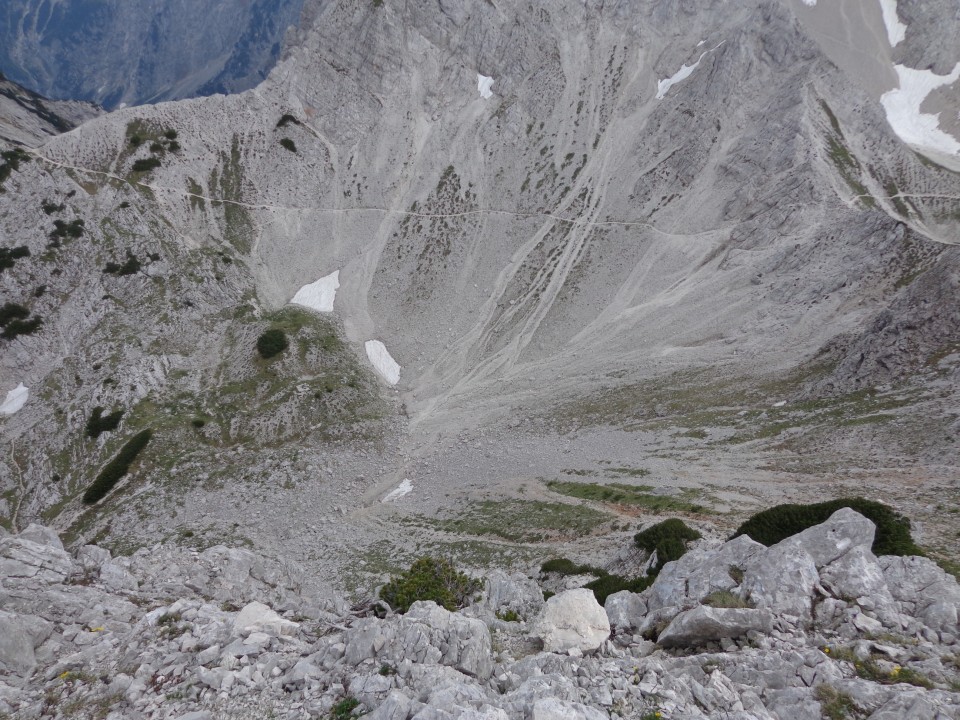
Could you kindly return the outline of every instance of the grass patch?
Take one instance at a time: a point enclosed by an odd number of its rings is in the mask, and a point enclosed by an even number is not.
[[[826,684],[821,684],[814,690],[814,696],[820,704],[823,716],[829,720],[844,720],[859,717],[860,713],[850,696]]]
[[[704,513],[711,510],[700,503],[690,502],[689,497],[698,495],[697,490],[684,490],[680,498],[666,495],[652,494],[653,486],[636,486],[618,483],[601,484],[560,481],[547,481],[547,487],[556,493],[587,500],[640,507],[652,513],[677,512]]]
[[[731,592],[726,590],[719,590],[711,593],[704,598],[701,604],[716,608],[748,608],[751,606],[738,596]]]
[[[513,542],[526,543],[560,539],[573,539],[595,534],[614,519],[611,515],[580,505],[519,500],[483,501],[474,504],[457,518],[446,520],[435,521],[437,528],[459,535],[492,536]]]

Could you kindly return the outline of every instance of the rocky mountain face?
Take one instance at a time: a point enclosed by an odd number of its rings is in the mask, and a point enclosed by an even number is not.
[[[957,615],[960,585],[932,562],[922,557],[874,557],[874,524],[846,508],[822,524],[767,548],[743,536],[725,543],[706,542],[666,567],[644,593],[617,592],[601,607],[588,589],[566,589],[546,600],[536,578],[496,571],[486,577],[482,592],[463,610],[453,613],[431,602],[415,602],[406,614],[380,617],[336,599],[320,602],[298,583],[296,568],[265,561],[250,551],[215,547],[202,552],[163,544],[119,558],[94,545],[68,553],[55,533],[37,524],[0,539],[0,711],[13,717],[188,718],[253,718],[366,717],[378,720],[508,719],[599,720],[611,717],[764,720],[839,718],[945,720],[960,715]]]
[[[181,0],[156,0],[132,3],[119,0],[17,0],[5,3],[0,15],[0,69],[14,80],[49,98],[90,101],[109,109],[170,99],[243,91],[262,81],[279,57],[287,30],[298,23],[303,0],[233,0],[198,4]]]
[[[53,136],[67,131],[100,114],[101,110],[92,104],[80,102],[60,102],[48,100],[8,80],[0,74],[0,143],[9,144],[37,146]]]
[[[323,598],[365,591],[421,553],[445,554],[474,569],[529,566],[555,554],[613,564],[637,526],[669,512],[727,531],[756,508],[854,494],[883,498],[915,519],[918,538],[931,555],[947,560],[957,552],[960,315],[956,301],[959,179],[940,134],[909,135],[904,117],[927,129],[952,68],[938,55],[933,89],[913,110],[894,84],[900,66],[920,71],[917,28],[878,55],[886,69],[858,75],[850,54],[827,52],[823,24],[881,43],[884,4],[863,18],[876,33],[857,34],[854,14],[796,0],[740,2],[366,2],[308,2],[298,39],[265,82],[249,92],[118,110],[29,150],[5,155],[0,210],[0,293],[5,303],[0,343],[0,521],[13,530],[41,521],[62,533],[72,551],[93,543],[125,558],[159,543],[202,551],[225,543],[298,562]],[[270,328],[285,332],[290,347],[269,360],[257,354],[257,339]],[[106,478],[113,490],[91,501],[88,490]],[[913,2],[900,21],[927,23]],[[301,290],[314,306],[289,305]],[[953,133],[945,110],[938,131]]]

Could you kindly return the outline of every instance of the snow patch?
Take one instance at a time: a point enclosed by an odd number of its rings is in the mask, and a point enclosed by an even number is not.
[[[382,342],[377,340],[370,340],[365,343],[365,347],[366,353],[377,374],[381,376],[387,384],[392,386],[398,383],[400,376],[400,367],[389,353]]]
[[[404,479],[397,488],[396,488],[384,497],[381,501],[383,503],[387,503],[395,501],[411,492],[413,488],[412,483],[409,479]]]
[[[884,25],[885,25],[891,47],[894,47],[904,40],[907,27],[907,25],[901,22],[897,13],[897,0],[879,0],[882,12]]]
[[[922,113],[920,108],[926,97],[936,88],[952,84],[960,78],[960,61],[950,74],[942,76],[927,70],[920,70],[898,65],[894,66],[899,79],[899,87],[883,94],[880,100],[886,112],[888,122],[896,134],[906,143],[919,149],[926,149],[949,155],[960,155],[960,141],[939,128],[939,114]]]
[[[683,64],[680,69],[672,76],[666,79],[658,80],[658,88],[656,96],[657,101],[663,99],[671,87],[690,76],[695,68],[697,68],[702,60],[706,55],[720,47],[725,40],[715,47],[702,53],[696,62],[690,66]]]
[[[16,388],[8,392],[4,401],[0,407],[0,415],[4,415],[11,416],[23,408],[29,398],[29,389],[21,382]]]
[[[802,0],[805,5],[809,7],[815,7],[817,3],[817,0]]]
[[[491,98],[493,94],[491,88],[494,82],[493,78],[478,73],[477,77],[478,79],[478,90],[482,99],[487,99]]]
[[[340,286],[339,281],[339,269],[333,273],[322,278],[313,283],[304,286],[295,294],[290,303],[310,308],[319,312],[332,312],[334,308],[334,303],[337,290]]]
[[[787,403],[784,399],[783,401],[779,401],[773,404],[772,407],[777,408],[784,407]]]

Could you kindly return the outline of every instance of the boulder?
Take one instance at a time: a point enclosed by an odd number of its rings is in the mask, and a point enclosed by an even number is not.
[[[676,616],[658,637],[658,644],[665,647],[698,646],[710,641],[745,636],[750,630],[769,634],[772,628],[773,616],[768,610],[760,609],[728,608],[715,608],[707,606],[700,606]]]
[[[866,596],[873,598],[882,598],[888,602],[893,600],[883,573],[883,569],[869,548],[861,546],[852,549],[840,558],[830,563],[820,571],[820,579],[823,586],[836,598],[851,599]]]
[[[241,609],[234,621],[233,630],[235,635],[246,635],[253,632],[261,632],[274,636],[295,636],[299,628],[299,624],[283,618],[270,608],[262,603],[254,601],[248,604]]]
[[[52,529],[33,523],[32,523],[17,535],[22,540],[29,541],[39,545],[50,547],[59,550],[64,550],[63,545],[57,533]]]
[[[957,634],[958,626],[958,608],[960,604],[960,587],[955,578],[945,572],[934,562],[927,558],[886,556],[879,559],[887,585],[893,597],[901,603],[904,612],[914,616],[928,626],[939,631]]]
[[[542,698],[535,702],[532,709],[531,720],[607,720],[609,716],[594,708],[577,703],[563,701],[556,698]]]
[[[542,609],[544,603],[542,590],[535,580],[526,577],[520,574],[509,575],[503,571],[495,570],[487,576],[485,596],[481,604],[487,606],[491,612],[495,613],[503,609],[509,609],[518,613],[521,618],[532,618]]]
[[[40,583],[44,584],[61,583],[74,572],[74,565],[72,559],[59,543],[59,538],[51,537],[39,526],[30,526],[35,532],[9,536],[0,539],[0,585],[7,587],[18,585]],[[42,541],[36,543],[31,537]]]
[[[544,643],[544,649],[549,652],[566,652],[572,649],[588,652],[595,651],[610,635],[610,623],[606,613],[596,600],[592,591],[582,588],[566,591],[552,597],[548,600],[535,625],[534,634],[542,638]]]
[[[731,590],[739,584],[732,573],[732,568],[743,569],[750,560],[765,552],[767,548],[746,536],[739,536],[715,549],[697,549],[689,551],[678,560],[666,564],[647,593],[648,610],[652,611],[671,606],[688,607],[698,602],[711,593],[718,590]]]
[[[645,598],[639,594],[624,590],[610,595],[605,600],[604,608],[610,625],[614,633],[628,631],[640,627],[647,610],[647,603]]]
[[[0,675],[5,674],[26,677],[31,673],[36,664],[35,650],[51,635],[53,628],[51,623],[38,617],[19,615],[0,610]]]
[[[791,542],[790,538],[769,548],[746,563],[740,594],[745,599],[749,599],[755,607],[768,609],[776,615],[789,615],[811,620],[813,591],[820,581],[814,559],[800,543]]]
[[[412,700],[401,692],[396,690],[391,690],[382,704],[365,717],[369,720],[406,720],[410,716],[410,712],[412,705]]]
[[[818,569],[833,562],[856,547],[871,548],[874,540],[875,526],[873,522],[850,508],[841,508],[831,515],[825,522],[807,529],[782,541],[773,547],[784,545],[795,545],[801,547],[813,560]]]

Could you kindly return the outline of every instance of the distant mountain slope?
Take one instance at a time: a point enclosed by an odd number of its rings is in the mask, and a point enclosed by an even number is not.
[[[0,73],[0,141],[26,145],[39,145],[51,136],[67,131],[100,113],[100,109],[90,103],[70,101],[50,101],[5,78]]]
[[[134,3],[121,0],[9,0],[0,11],[0,69],[11,79],[47,97],[91,101],[108,108],[247,89],[262,81],[279,56],[286,30],[298,22],[303,0],[218,0],[196,4],[187,0],[154,0]]]

